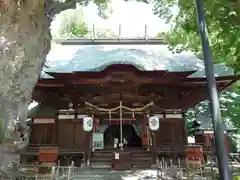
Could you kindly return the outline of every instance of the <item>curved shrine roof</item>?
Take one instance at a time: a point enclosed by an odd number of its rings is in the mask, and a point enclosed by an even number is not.
[[[150,71],[157,70],[166,70],[171,72],[194,71],[198,71],[188,77],[205,77],[204,64],[202,60],[198,58],[194,55],[188,52],[184,52],[179,54],[174,54],[168,49],[166,45],[90,45],[86,46],[76,45],[56,45],[50,52],[47,57],[46,62],[46,66],[41,74],[41,78],[53,78],[44,72],[67,73],[72,72],[97,71],[101,71],[110,65],[115,64],[129,64],[133,65],[140,70]],[[223,65],[216,64],[214,67],[216,76],[226,76],[233,75],[233,70],[230,68]]]
[[[135,102],[144,104],[151,99],[162,109],[186,109],[203,100],[207,99],[207,85],[204,71],[204,62],[192,54],[187,52],[179,54],[172,54],[165,45],[87,45],[83,46],[75,45],[57,45],[52,49],[47,57],[46,66],[43,70],[41,78],[38,82],[33,93],[33,99],[44,104],[53,104],[54,101],[56,106],[67,107],[70,101],[78,96],[77,103],[80,104],[86,101],[95,104],[107,104],[112,107],[119,103],[119,87],[123,93],[120,97],[131,107]],[[218,91],[222,90],[237,80],[240,76],[234,76],[232,69],[222,65],[214,65]]]

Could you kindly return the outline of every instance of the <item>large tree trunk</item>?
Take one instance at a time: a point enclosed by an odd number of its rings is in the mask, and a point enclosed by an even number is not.
[[[27,117],[27,109],[28,105],[31,100],[31,95],[34,87],[37,81],[47,54],[50,48],[51,37],[49,27],[50,22],[44,12],[45,0],[0,0],[0,68],[0,109],[3,111],[0,117],[3,122],[3,130],[6,135],[11,136],[7,138],[12,140],[12,142],[20,140],[18,134],[14,133],[14,129],[11,130],[11,126],[16,128],[16,122],[14,125],[14,121],[24,122]],[[1,151],[0,167],[5,162],[11,161],[11,159],[6,160],[7,155]],[[14,150],[21,147],[16,146]]]

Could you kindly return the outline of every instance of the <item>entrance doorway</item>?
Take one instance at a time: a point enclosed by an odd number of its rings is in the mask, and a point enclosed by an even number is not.
[[[141,139],[137,133],[133,125],[129,124],[122,124],[122,136],[125,141],[124,146],[125,147],[136,147],[140,148],[142,147],[142,143]],[[112,124],[108,126],[104,133],[104,148],[114,148],[114,138],[118,138],[118,142],[120,142],[120,128],[119,124]]]

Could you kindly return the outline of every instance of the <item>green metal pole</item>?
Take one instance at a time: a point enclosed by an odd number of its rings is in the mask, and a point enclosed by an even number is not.
[[[214,71],[213,67],[212,56],[210,50],[206,24],[204,14],[204,0],[195,0],[196,2],[196,10],[199,28],[199,31],[202,44],[202,49],[204,58],[205,70],[207,81],[209,98],[210,100],[210,104],[212,120],[215,136],[215,143],[218,163],[218,167],[220,175],[220,179],[223,180],[230,180],[232,179],[232,175],[230,174],[228,162],[228,156],[226,148],[224,134],[221,121],[221,116],[219,103],[217,90],[216,85],[216,81],[214,75]]]

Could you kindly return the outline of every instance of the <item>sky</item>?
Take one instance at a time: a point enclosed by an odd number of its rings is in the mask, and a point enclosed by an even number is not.
[[[159,32],[165,32],[170,29],[170,25],[165,24],[164,20],[162,20],[153,14],[152,7],[153,9],[153,4],[146,4],[141,2],[131,1],[126,2],[123,0],[112,0],[112,3],[108,5],[110,5],[113,11],[112,12],[107,20],[105,20],[98,16],[97,13],[98,12],[97,7],[93,2],[90,2],[88,6],[83,8],[85,22],[91,27],[94,23],[96,28],[110,28],[114,34],[118,34],[119,28],[119,24],[121,24],[121,33],[123,37],[133,37],[137,35],[140,36],[144,36],[145,29],[145,25],[147,25],[147,35],[151,37],[155,36]],[[52,26],[55,30],[59,28],[59,22],[54,22]]]
[[[110,26],[113,30],[114,32],[118,32],[118,28],[120,23],[122,27],[122,35],[125,36],[131,36],[137,34],[144,35],[145,27],[145,25],[147,25],[147,29],[148,35],[153,36],[157,34],[158,32],[167,31],[170,27],[164,23],[164,21],[154,15],[152,10],[153,6],[152,4],[148,4],[134,1],[126,2],[123,0],[112,0],[112,6],[113,12],[109,17],[109,19],[104,21],[106,22],[104,24],[103,22],[104,20],[100,20],[100,18],[96,15],[94,18],[93,14],[96,14],[97,10],[96,7],[97,6],[92,3],[87,7],[86,7],[84,11],[84,15],[86,16],[87,22],[91,22],[93,25],[93,23],[98,25],[97,26],[105,25],[106,26]]]

